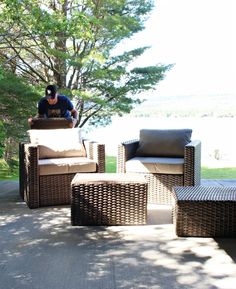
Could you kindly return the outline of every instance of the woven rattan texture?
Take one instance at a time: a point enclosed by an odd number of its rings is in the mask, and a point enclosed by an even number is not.
[[[183,186],[183,175],[153,174],[144,174],[144,175],[148,182],[148,203],[155,204],[171,204],[172,202],[172,191],[174,186]]]
[[[72,186],[71,209],[71,225],[131,225],[146,224],[147,212],[147,183],[134,183],[130,184],[126,183],[122,184],[101,183],[97,184],[75,184]]]
[[[199,141],[192,141],[192,142],[185,146],[185,150],[184,157],[185,160],[184,165],[184,186],[193,186],[200,185],[201,181],[201,142]]]
[[[20,196],[23,200],[24,198],[24,187],[23,185],[25,182],[24,178],[26,174],[25,173],[25,158],[24,145],[21,143],[19,143],[19,163],[23,165],[20,165],[19,168],[19,188]]]
[[[62,174],[58,175],[50,175],[40,176],[40,192],[39,205],[40,207],[54,205],[65,205],[70,204],[70,185],[73,178],[75,174]]]
[[[148,182],[148,203],[157,204],[171,204],[172,200],[172,192],[174,186],[194,186],[200,184],[201,176],[200,174],[201,170],[201,141],[193,141],[185,147],[184,160],[184,175],[159,174],[147,173],[143,174]],[[134,157],[138,146],[138,140],[130,140],[118,145],[117,166],[117,173],[126,173],[126,161]]]
[[[25,168],[24,170],[25,174],[23,180],[25,181],[24,186],[24,199],[30,208],[35,208],[39,207],[39,178],[38,157],[38,151],[37,146],[26,145],[25,148]]]
[[[70,128],[71,122],[68,120],[64,118],[33,118],[33,122],[31,125],[31,129],[51,129],[66,128]]]
[[[207,237],[236,237],[236,188],[224,187],[200,187],[179,187],[174,189],[174,207],[173,216],[177,236]]]
[[[65,205],[70,204],[70,200],[71,182],[75,174],[64,174],[43,176],[39,176],[38,157],[38,149],[37,145],[33,145],[29,143],[20,143],[19,145],[20,175],[20,195],[23,200],[27,203],[28,207],[32,209],[44,206],[59,205]],[[105,145],[94,142],[86,141],[88,150],[87,153],[88,158],[95,160],[97,163],[97,172],[105,172]]]

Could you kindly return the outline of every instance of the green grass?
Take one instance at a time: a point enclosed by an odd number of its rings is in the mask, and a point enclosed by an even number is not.
[[[106,172],[111,173],[115,173],[116,171],[116,157],[114,156],[106,156]]]
[[[201,178],[204,179],[236,179],[236,167],[234,168],[214,168],[202,167],[201,170]]]
[[[201,172],[201,178],[204,179],[236,179],[236,167],[234,168],[214,168],[202,167]],[[15,163],[12,170],[11,170],[4,160],[0,160],[0,180],[16,180],[19,178],[18,171],[18,165],[19,164]],[[106,172],[111,173],[115,173],[116,171],[116,157],[114,156],[106,156]]]
[[[19,177],[18,165],[18,161],[14,161],[14,163],[12,163],[12,167],[10,168],[9,166],[4,160],[0,159],[0,180],[17,180]]]

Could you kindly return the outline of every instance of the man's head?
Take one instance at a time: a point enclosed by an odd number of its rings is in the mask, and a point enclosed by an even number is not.
[[[45,95],[49,103],[49,104],[53,104],[56,103],[57,99],[57,87],[54,85],[48,85],[45,90]]]

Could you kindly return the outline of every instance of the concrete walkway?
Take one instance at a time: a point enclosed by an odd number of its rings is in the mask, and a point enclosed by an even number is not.
[[[236,280],[236,238],[178,238],[175,234],[174,227],[171,220],[171,206],[148,206],[148,224],[144,226],[123,226],[71,227],[70,222],[70,206],[50,207],[30,210],[19,197],[19,187],[17,181],[0,181],[0,289],[119,289],[158,289],[175,289],[235,288]],[[202,185],[236,186],[236,180],[203,180]]]

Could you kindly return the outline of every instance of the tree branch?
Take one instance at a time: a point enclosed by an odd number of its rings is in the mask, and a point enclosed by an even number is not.
[[[46,82],[46,81],[41,74],[40,74],[30,65],[21,57],[20,52],[19,52],[15,49],[16,48],[12,46],[10,42],[9,44],[15,53],[17,54],[19,58],[22,62],[23,63],[36,75],[44,82]]]
[[[79,127],[83,127],[86,122],[92,117],[99,112],[102,108],[102,106],[100,106],[97,110],[93,111],[90,115],[85,117],[84,120],[83,120],[81,125],[79,125]]]

